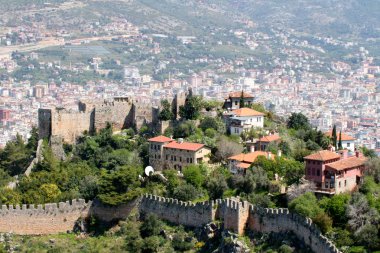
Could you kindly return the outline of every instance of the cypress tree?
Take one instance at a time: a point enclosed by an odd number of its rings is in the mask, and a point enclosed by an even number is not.
[[[244,100],[244,94],[242,89],[240,100],[240,106],[239,104],[240,108],[244,108],[245,107]]]
[[[336,150],[337,148],[337,136],[336,129],[336,125],[333,126],[332,134],[332,138],[331,136],[333,144],[333,145],[335,148]]]
[[[338,146],[339,150],[342,150],[343,149],[342,142],[342,138],[341,134],[342,134],[340,130],[339,139]]]

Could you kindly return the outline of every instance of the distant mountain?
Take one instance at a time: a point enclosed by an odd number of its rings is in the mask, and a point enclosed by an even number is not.
[[[283,0],[208,0],[208,4],[216,4],[223,6],[223,10],[232,11],[246,15],[253,19],[256,23],[263,24],[276,24],[303,32],[320,34],[326,36],[333,36],[371,38],[380,38],[380,0]]]

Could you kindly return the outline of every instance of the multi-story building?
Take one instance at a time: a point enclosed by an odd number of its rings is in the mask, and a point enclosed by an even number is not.
[[[254,151],[256,152],[246,153],[242,153],[228,158],[228,163],[230,172],[233,174],[239,174],[243,175],[245,174],[247,169],[254,163],[259,156],[263,156],[267,158],[268,159],[274,159],[276,156],[269,152],[259,151]]]
[[[242,132],[250,130],[252,128],[263,128],[264,126],[264,113],[259,112],[249,108],[239,108],[241,109],[236,109],[231,111],[224,114],[225,121],[229,130],[231,134],[236,135],[240,135]]]
[[[315,191],[319,193],[330,194],[335,194],[353,191],[360,182],[361,182],[365,168],[365,164],[366,160],[360,152],[356,152],[354,156],[348,156],[348,150],[344,150],[339,153],[327,150],[322,150],[305,157],[305,171],[306,179],[315,183],[316,187]]]
[[[239,92],[231,92],[228,97],[228,98],[225,99],[224,108],[228,109],[232,109],[232,110],[241,108],[240,107],[240,102],[241,98],[243,98],[244,104],[245,106],[249,106],[253,104],[254,98],[254,96],[248,93],[241,91],[237,91]]]
[[[343,149],[346,149],[352,152],[355,152],[355,138],[348,135],[344,133],[341,133],[341,137],[342,145]],[[330,132],[326,132],[325,135],[330,138],[332,138],[332,131],[328,131]],[[338,131],[337,136],[337,141],[339,141],[339,137],[340,133]]]
[[[277,144],[281,142],[281,137],[277,134],[272,134],[270,135],[264,136],[258,139],[254,144],[255,150],[265,151],[270,144],[273,143],[277,143]]]
[[[170,138],[163,136],[158,136],[148,140],[150,144],[149,149],[149,162],[152,167],[157,170],[168,169],[170,168],[173,169],[181,170],[185,167],[192,164],[196,164],[207,163],[209,160],[209,154],[211,153],[211,149],[207,147],[203,144],[197,143],[184,142],[182,138],[177,141]]]

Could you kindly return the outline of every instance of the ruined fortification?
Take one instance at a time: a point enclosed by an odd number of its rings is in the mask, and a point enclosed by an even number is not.
[[[62,202],[58,204],[49,204],[28,207],[25,205],[12,207],[3,205],[0,211],[0,232],[12,232],[18,234],[50,234],[69,231],[73,229],[77,221],[93,215],[103,221],[108,222],[127,218],[133,208],[137,208],[142,216],[152,213],[163,219],[173,223],[191,227],[201,227],[216,220],[222,221],[225,229],[241,234],[247,229],[257,232],[282,232],[291,231],[307,244],[314,252],[339,253],[338,249],[325,237],[321,233],[311,220],[293,213],[290,213],[288,209],[277,209],[259,208],[247,202],[242,202],[236,199],[228,199],[202,202],[197,204],[151,195],[146,195],[127,204],[116,207],[105,206],[98,202],[86,202],[82,200],[75,200],[71,202]]]
[[[105,128],[108,122],[112,125],[114,131],[118,131],[132,127],[138,130],[145,125],[159,131],[159,107],[155,107],[148,103],[137,98],[123,97],[116,97],[111,101],[81,101],[78,105],[78,110],[70,110],[63,108],[51,108],[39,109],[38,114],[39,138],[49,138],[55,135],[56,139],[60,138],[63,142],[71,144],[75,143],[76,139],[85,132],[93,132]],[[184,105],[186,98],[192,92],[181,92],[175,96],[171,102],[174,114],[177,115],[181,105]]]

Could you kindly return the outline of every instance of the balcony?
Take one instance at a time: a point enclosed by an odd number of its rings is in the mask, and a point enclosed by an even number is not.
[[[318,193],[330,195],[334,195],[335,193],[335,189],[333,188],[329,188],[315,187],[314,190],[315,193]]]

